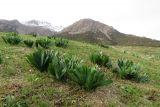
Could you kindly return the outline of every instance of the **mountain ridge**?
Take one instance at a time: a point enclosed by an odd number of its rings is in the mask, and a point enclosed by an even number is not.
[[[56,33],[55,31],[51,31],[50,29],[39,26],[28,26],[21,23],[17,20],[7,20],[1,19],[0,22],[0,31],[3,32],[17,32],[21,34],[28,34],[35,33],[39,35],[44,35],[51,36],[55,34]]]
[[[40,23],[42,22],[37,22],[36,20],[32,20],[30,26],[19,22],[18,20],[8,20],[0,19],[0,32],[17,32],[21,34],[27,34],[36,33],[39,35],[54,36],[59,37],[63,37],[69,39],[75,40],[82,41],[99,44],[105,44],[120,45],[147,46],[160,46],[160,41],[151,39],[150,38],[142,37],[137,36],[129,34],[125,34],[120,32],[111,26],[105,24],[101,22],[97,21],[88,18],[86,19],[81,19],[78,21],[77,21],[69,26],[58,32],[55,31],[48,28],[49,27],[41,26]],[[46,22],[45,22],[41,24],[44,25],[51,25],[50,23]],[[35,27],[33,24],[32,26],[32,22],[34,24],[35,22]]]
[[[66,28],[65,28],[60,32],[64,33],[62,32],[68,32],[70,34],[76,34],[88,32],[90,31],[94,32],[94,33],[98,31],[98,30],[105,34],[108,38],[108,39],[112,39],[108,36],[110,35],[108,34],[110,30],[114,30],[114,28],[110,26],[104,24],[98,21],[95,21],[89,18],[85,19],[81,19],[78,21],[77,21],[71,25]]]
[[[105,24],[101,22],[97,21],[88,18],[86,19],[81,19],[70,25],[62,30],[59,34],[59,36],[60,36],[71,39],[75,40],[88,41],[86,42],[97,43],[104,43],[116,45],[133,45],[150,46],[160,46],[160,41],[151,39],[150,38],[135,36],[136,35],[126,34],[122,33],[115,29],[111,26]],[[87,36],[89,37],[86,37]]]
[[[62,30],[64,28],[61,26],[54,26],[50,23],[46,21],[41,20],[37,20],[33,19],[34,20],[31,20],[27,21],[21,23],[28,26],[41,26],[41,27],[49,29],[55,32],[58,32]]]

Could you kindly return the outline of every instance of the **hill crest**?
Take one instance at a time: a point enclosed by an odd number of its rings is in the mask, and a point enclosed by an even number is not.
[[[137,36],[133,35],[127,34],[122,33],[115,29],[111,26],[105,24],[98,21],[97,21],[90,19],[79,19],[81,20],[77,21],[71,25],[65,28],[60,32],[59,33],[60,36],[75,40],[79,40],[84,41],[95,43],[104,43],[118,45],[132,45],[149,46],[160,46],[160,41],[147,38]]]

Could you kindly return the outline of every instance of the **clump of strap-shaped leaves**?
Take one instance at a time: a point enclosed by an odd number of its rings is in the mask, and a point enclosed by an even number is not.
[[[117,67],[112,71],[115,73],[121,78],[124,79],[131,80],[139,82],[145,82],[149,80],[149,77],[144,73],[143,73],[141,68],[139,64],[136,64],[132,61],[125,59],[119,59],[117,62]]]
[[[57,51],[53,56],[52,61],[49,66],[48,70],[50,73],[51,74],[58,80],[65,81],[67,80],[69,75],[68,75],[70,71],[74,69],[80,64],[81,64],[81,60],[80,60],[76,57],[70,56],[72,57],[67,57],[63,55],[60,55]]]
[[[83,65],[81,60],[80,60],[76,57],[67,57],[56,52],[44,50],[37,50],[37,51],[27,56],[27,60],[32,66],[36,68],[40,71],[42,72],[47,71],[53,76],[53,78],[58,80],[67,82],[69,81],[77,85],[83,89],[87,90],[87,91],[96,89],[97,87],[110,84],[113,81],[106,79],[105,73],[98,71],[95,67],[91,67]]]
[[[24,40],[24,44],[28,47],[31,48],[33,46],[34,42],[33,40]]]
[[[53,51],[47,50],[37,49],[39,50],[37,50],[31,54],[29,55],[27,55],[27,59],[28,63],[37,69],[41,72],[47,71],[49,64],[52,60],[53,55]]]
[[[68,45],[69,41],[66,39],[60,38],[56,38],[55,41],[55,46],[60,47],[66,48]]]
[[[89,67],[84,65],[78,62],[80,61],[78,60],[74,57],[67,59],[66,59],[62,57],[58,57],[58,53],[53,59],[51,64],[49,66],[49,71],[55,78],[59,80],[66,81],[67,79],[73,83],[88,91],[91,90],[95,89],[100,86],[107,85],[113,82],[110,80],[106,79],[105,74],[99,71],[94,67]]]
[[[100,66],[105,66],[103,67],[111,68],[112,66],[111,58],[107,55],[106,55],[101,52],[99,53],[92,53],[90,56],[90,58],[91,62],[92,62]]]
[[[110,80],[106,79],[105,75],[104,73],[99,71],[94,67],[89,67],[85,65],[81,65],[77,67],[75,68],[77,69],[72,70],[69,74],[69,76],[70,80],[74,82],[74,83],[78,85],[82,88],[88,91],[93,90],[100,86],[108,85],[112,83],[112,80]]]
[[[2,40],[3,39],[5,43],[7,43],[11,45],[17,45],[23,40],[17,35],[5,35],[7,36],[2,36]]]
[[[40,38],[42,39],[37,39],[35,43],[36,47],[40,47],[39,46],[45,49],[48,49],[51,45],[51,40],[47,38]]]

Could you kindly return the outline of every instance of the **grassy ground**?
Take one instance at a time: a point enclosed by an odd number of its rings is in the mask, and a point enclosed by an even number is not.
[[[1,37],[4,33],[0,33],[0,50],[2,54],[3,62],[0,66],[0,103],[3,103],[5,97],[9,95],[14,95],[18,100],[27,102],[30,107],[52,107],[57,106],[55,107],[67,106],[80,107],[78,106],[87,107],[160,107],[160,48],[148,47],[131,47],[113,46],[110,48],[104,48],[97,45],[93,45],[74,41],[69,41],[69,46],[66,48],[58,48],[52,45],[51,49],[70,55],[75,55],[82,59],[83,59],[83,63],[90,65],[94,65],[90,62],[89,57],[92,52],[99,52],[101,51],[110,56],[111,56],[114,64],[118,58],[126,58],[132,60],[137,63],[138,63],[143,67],[143,71],[150,76],[150,83],[138,83],[120,79],[113,74],[109,69],[101,68],[103,73],[104,71],[108,77],[114,81],[112,85],[97,88],[94,92],[87,92],[69,84],[60,82],[55,80],[48,74],[39,72],[35,69],[30,66],[26,61],[26,55],[31,53],[37,48],[28,48],[22,43],[17,46],[12,46],[8,44],[5,44]],[[29,38],[35,40],[33,36],[22,35],[21,37],[24,39],[28,39]]]

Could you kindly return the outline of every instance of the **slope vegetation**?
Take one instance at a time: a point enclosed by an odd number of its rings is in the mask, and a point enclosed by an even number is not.
[[[58,51],[62,54],[71,55],[77,56],[78,58],[83,59],[83,63],[89,66],[96,66],[90,60],[89,56],[93,53],[102,51],[105,54],[110,56],[112,60],[113,66],[116,66],[116,62],[118,59],[125,58],[133,61],[140,64],[143,68],[143,72],[149,74],[150,81],[146,83],[139,83],[132,81],[121,79],[114,74],[111,69],[104,67],[100,66],[101,72],[106,73],[106,78],[114,80],[113,81],[112,85],[99,87],[93,91],[86,91],[72,84],[58,81],[51,76],[47,73],[42,73],[28,64],[26,60],[26,56],[32,53],[36,50],[36,47],[28,48],[22,43],[15,45],[6,44],[1,37],[6,34],[0,33],[0,45],[2,60],[3,60],[1,65],[0,63],[0,104],[4,104],[6,96],[14,96],[19,102],[24,102],[30,107],[36,107],[65,106],[77,106],[102,107],[115,107],[119,106],[124,107],[130,107],[134,106],[139,107],[160,107],[160,71],[159,73],[160,65],[160,48],[156,47],[146,47],[134,46],[136,47],[128,46],[110,46],[109,48],[105,48],[95,45],[73,41],[69,39],[69,44],[67,48],[57,47],[52,44],[49,49],[54,51]],[[25,40],[28,39],[35,41],[36,39],[45,38],[47,39],[47,37],[33,37],[29,35],[24,35],[20,37]],[[54,38],[49,39],[54,43]]]

